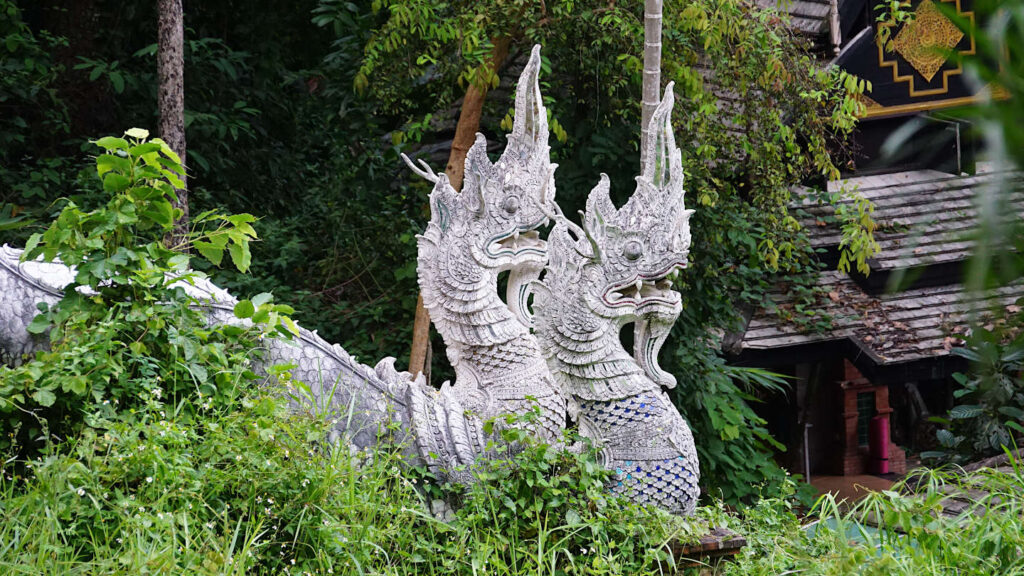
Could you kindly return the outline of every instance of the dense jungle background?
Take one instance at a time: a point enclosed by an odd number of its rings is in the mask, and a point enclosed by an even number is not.
[[[194,212],[215,208],[257,215],[260,238],[249,275],[211,269],[216,282],[239,295],[268,291],[297,308],[296,319],[370,363],[390,354],[407,363],[416,295],[415,236],[427,222],[426,185],[398,160],[402,151],[427,159],[439,171],[445,162],[464,93],[472,83],[493,88],[485,101],[480,129],[498,152],[510,122],[512,85],[533,43],[544,44],[543,92],[552,116],[552,155],[559,164],[557,198],[567,214],[574,214],[601,171],[610,174],[618,202],[630,194],[638,162],[642,3],[497,1],[444,3],[424,0],[329,1],[234,1],[185,4],[185,95],[190,203]],[[835,175],[843,135],[854,123],[856,80],[817,70],[775,17],[752,12],[744,1],[666,3],[663,81],[676,81],[678,129],[688,172],[688,204],[696,208],[691,269],[680,280],[686,307],[661,362],[681,379],[676,398],[699,438],[705,481],[729,500],[753,495],[761,483],[777,483],[784,474],[771,460],[774,443],[748,404],[781,384],[758,372],[728,368],[720,358],[719,338],[734,325],[743,304],[758,301],[772,271],[801,276],[813,268],[795,220],[788,215],[789,185]],[[45,222],[70,198],[88,208],[104,197],[91,173],[90,138],[156,126],[156,8],[153,2],[1,2],[0,37],[4,38],[0,87],[0,202],[9,220]],[[439,336],[433,335],[434,383],[450,377]],[[19,245],[35,228],[30,225],[2,232],[1,240]],[[509,49],[494,72],[490,56],[497,43]],[[724,93],[749,94],[745,101],[717,99]]]
[[[445,167],[461,113],[482,100],[480,128],[496,156],[510,127],[514,83],[534,43],[543,44],[542,90],[550,115],[558,203],[573,216],[602,171],[610,176],[617,203],[629,196],[638,171],[643,3],[611,0],[260,0],[184,1],[186,162],[158,140],[157,11],[162,2],[130,0],[0,0],[0,241],[75,263],[89,261],[57,305],[42,308],[28,330],[50,334],[51,347],[16,367],[0,366],[0,574],[668,574],[970,574],[1022,574],[1024,469],[1018,454],[1005,454],[997,467],[919,471],[849,507],[826,495],[809,507],[808,492],[775,462],[781,449],[753,408],[788,384],[771,373],[728,366],[721,348],[729,333],[776,281],[785,280],[798,302],[784,313],[814,329],[830,322],[814,313],[816,260],[789,207],[793,185],[817,186],[848,168],[848,136],[856,124],[866,83],[816,63],[778,15],[757,10],[749,0],[664,0],[662,83],[676,82],[675,126],[687,173],[687,206],[695,209],[690,267],[676,280],[684,308],[660,359],[679,381],[672,398],[691,424],[700,456],[704,499],[694,515],[684,519],[613,496],[605,486],[611,476],[589,451],[577,454],[517,436],[523,451],[479,464],[472,487],[438,485],[426,470],[405,465],[397,445],[354,453],[325,443],[332,426],[327,414],[298,411],[282,396],[288,369],[275,367],[265,382],[250,370],[258,340],[290,334],[292,317],[372,364],[388,354],[407,365],[416,303],[416,236],[426,224],[428,186],[401,164],[401,152]],[[975,331],[961,353],[974,363],[937,438],[951,438],[935,462],[963,461],[1007,450],[1024,433],[1023,311]],[[979,14],[997,14],[978,37],[978,56],[964,66],[1010,95],[972,110],[992,159],[1014,169],[1024,165],[1024,7],[1020,0],[976,3]],[[1010,285],[1024,276],[1024,226],[997,217],[1015,210],[1010,194],[994,190],[981,207],[977,254],[970,261],[965,283],[971,290]],[[165,275],[192,265],[241,298],[236,316],[267,320],[249,327],[211,326]],[[851,190],[821,200],[847,200],[837,212],[843,238],[838,266],[863,270],[874,251],[872,205]],[[733,563],[678,565],[679,544],[693,543],[713,527],[733,530],[748,542]],[[221,237],[221,248],[182,255],[164,245],[173,224],[171,197],[186,169],[193,229],[183,246]],[[452,377],[439,336],[433,334],[432,382]],[[944,513],[951,494],[970,499],[960,517]],[[882,19],[899,18],[906,5],[896,0],[878,7]]]

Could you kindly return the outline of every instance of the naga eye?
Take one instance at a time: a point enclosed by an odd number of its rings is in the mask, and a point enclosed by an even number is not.
[[[636,240],[630,240],[623,246],[623,254],[625,258],[631,261],[634,261],[640,258],[642,254],[642,246],[640,242]]]
[[[509,214],[515,214],[519,210],[520,206],[520,202],[518,198],[514,196],[509,196],[511,197],[506,198],[502,205],[505,212]]]

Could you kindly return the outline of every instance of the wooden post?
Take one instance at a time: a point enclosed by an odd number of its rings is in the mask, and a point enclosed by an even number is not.
[[[642,105],[641,144],[641,166],[645,164],[647,155],[646,144],[650,128],[650,122],[654,111],[660,102],[660,80],[662,37],[662,10],[663,0],[645,0],[644,19],[644,55],[643,72]]]

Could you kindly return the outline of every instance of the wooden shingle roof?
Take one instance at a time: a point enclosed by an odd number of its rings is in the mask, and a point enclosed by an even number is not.
[[[830,0],[756,0],[756,4],[763,8],[777,10],[781,12],[788,13],[792,26],[801,33],[812,35],[824,34],[829,31],[829,20]]]
[[[917,170],[900,173],[859,178],[844,183],[872,202],[875,207],[874,219],[879,226],[875,234],[881,252],[869,262],[872,274],[966,260],[974,244],[970,236],[979,224],[975,205],[976,197],[987,190],[998,192],[1003,189],[1016,191],[1011,203],[1013,210],[1003,215],[1009,218],[1024,217],[1024,174],[1017,172],[990,172],[968,177],[961,177],[931,170]],[[806,195],[800,202],[800,218],[815,247],[838,248],[842,231],[834,224],[835,206],[818,203],[815,198]]]
[[[756,311],[732,351],[753,356],[815,344],[833,343],[875,366],[887,366],[946,356],[953,347],[960,346],[971,314],[990,315],[995,321],[1020,310],[1018,302],[1024,300],[1024,281],[984,294],[966,294],[958,278],[974,244],[970,234],[980,226],[976,206],[979,193],[1011,194],[1010,209],[1001,214],[1006,220],[1024,217],[1024,174],[1017,172],[987,172],[961,177],[929,170],[918,170],[894,174],[864,177],[829,186],[833,192],[841,185],[854,188],[875,205],[874,218],[879,226],[874,235],[882,251],[869,262],[871,274],[866,277],[833,271],[823,272],[816,283],[821,295],[812,307],[823,317],[831,317],[831,327],[818,329],[793,321],[794,293],[783,285],[770,295],[770,304]],[[833,206],[819,203],[816,196],[807,193],[797,200],[799,216],[815,247],[836,251],[842,237]],[[907,271],[927,277],[928,271],[947,266],[950,272],[896,292],[883,278]]]
[[[818,282],[824,293],[815,310],[832,318],[832,328],[821,331],[805,329],[788,319],[787,309],[792,307],[791,294],[782,287],[770,297],[774,305],[761,310],[751,319],[741,343],[742,350],[764,350],[798,346],[833,340],[850,340],[878,366],[947,355],[952,348],[962,344],[960,337],[967,328],[968,315],[972,312],[1000,317],[1019,310],[1017,301],[1024,297],[1024,282],[978,296],[967,297],[959,284],[921,288],[875,296],[867,293],[848,276],[835,270],[822,274]]]

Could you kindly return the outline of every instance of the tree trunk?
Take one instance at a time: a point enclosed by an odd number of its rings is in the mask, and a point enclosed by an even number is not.
[[[482,82],[471,84],[466,92],[453,139],[449,158],[445,171],[454,189],[460,191],[464,177],[464,165],[465,159],[479,129],[483,106],[490,84],[491,76],[497,73],[507,57],[510,45],[510,38],[502,37],[494,40],[487,68],[488,76]],[[420,296],[417,303],[413,331],[413,338],[408,371],[414,374],[424,372],[430,333],[430,322],[429,315]]]
[[[408,371],[414,375],[425,371],[427,351],[430,335],[430,320],[428,312],[425,308],[423,303],[422,294],[420,294],[417,301],[414,320],[413,337]]]
[[[158,51],[157,56],[159,85],[158,90],[159,132],[161,137],[181,158],[183,165],[186,165],[186,150],[184,108],[184,80],[183,76],[184,60],[182,0],[158,0]],[[183,212],[168,240],[168,246],[181,248],[187,235],[189,211],[187,189],[187,185],[177,192],[178,199],[173,205]],[[187,182],[184,176],[181,181]]]
[[[662,12],[663,0],[645,0],[644,21],[644,54],[642,100],[641,149],[641,160],[642,166],[646,161],[647,153],[646,144],[650,130],[650,119],[660,100],[660,91]]]
[[[471,84],[467,90],[456,128],[449,159],[445,171],[453,187],[457,191],[461,190],[464,174],[464,162],[468,152],[475,140],[475,136],[479,129],[483,106],[490,86],[490,76],[496,74],[507,57],[510,44],[510,38],[504,37],[496,39],[488,63],[488,76],[481,84]]]

